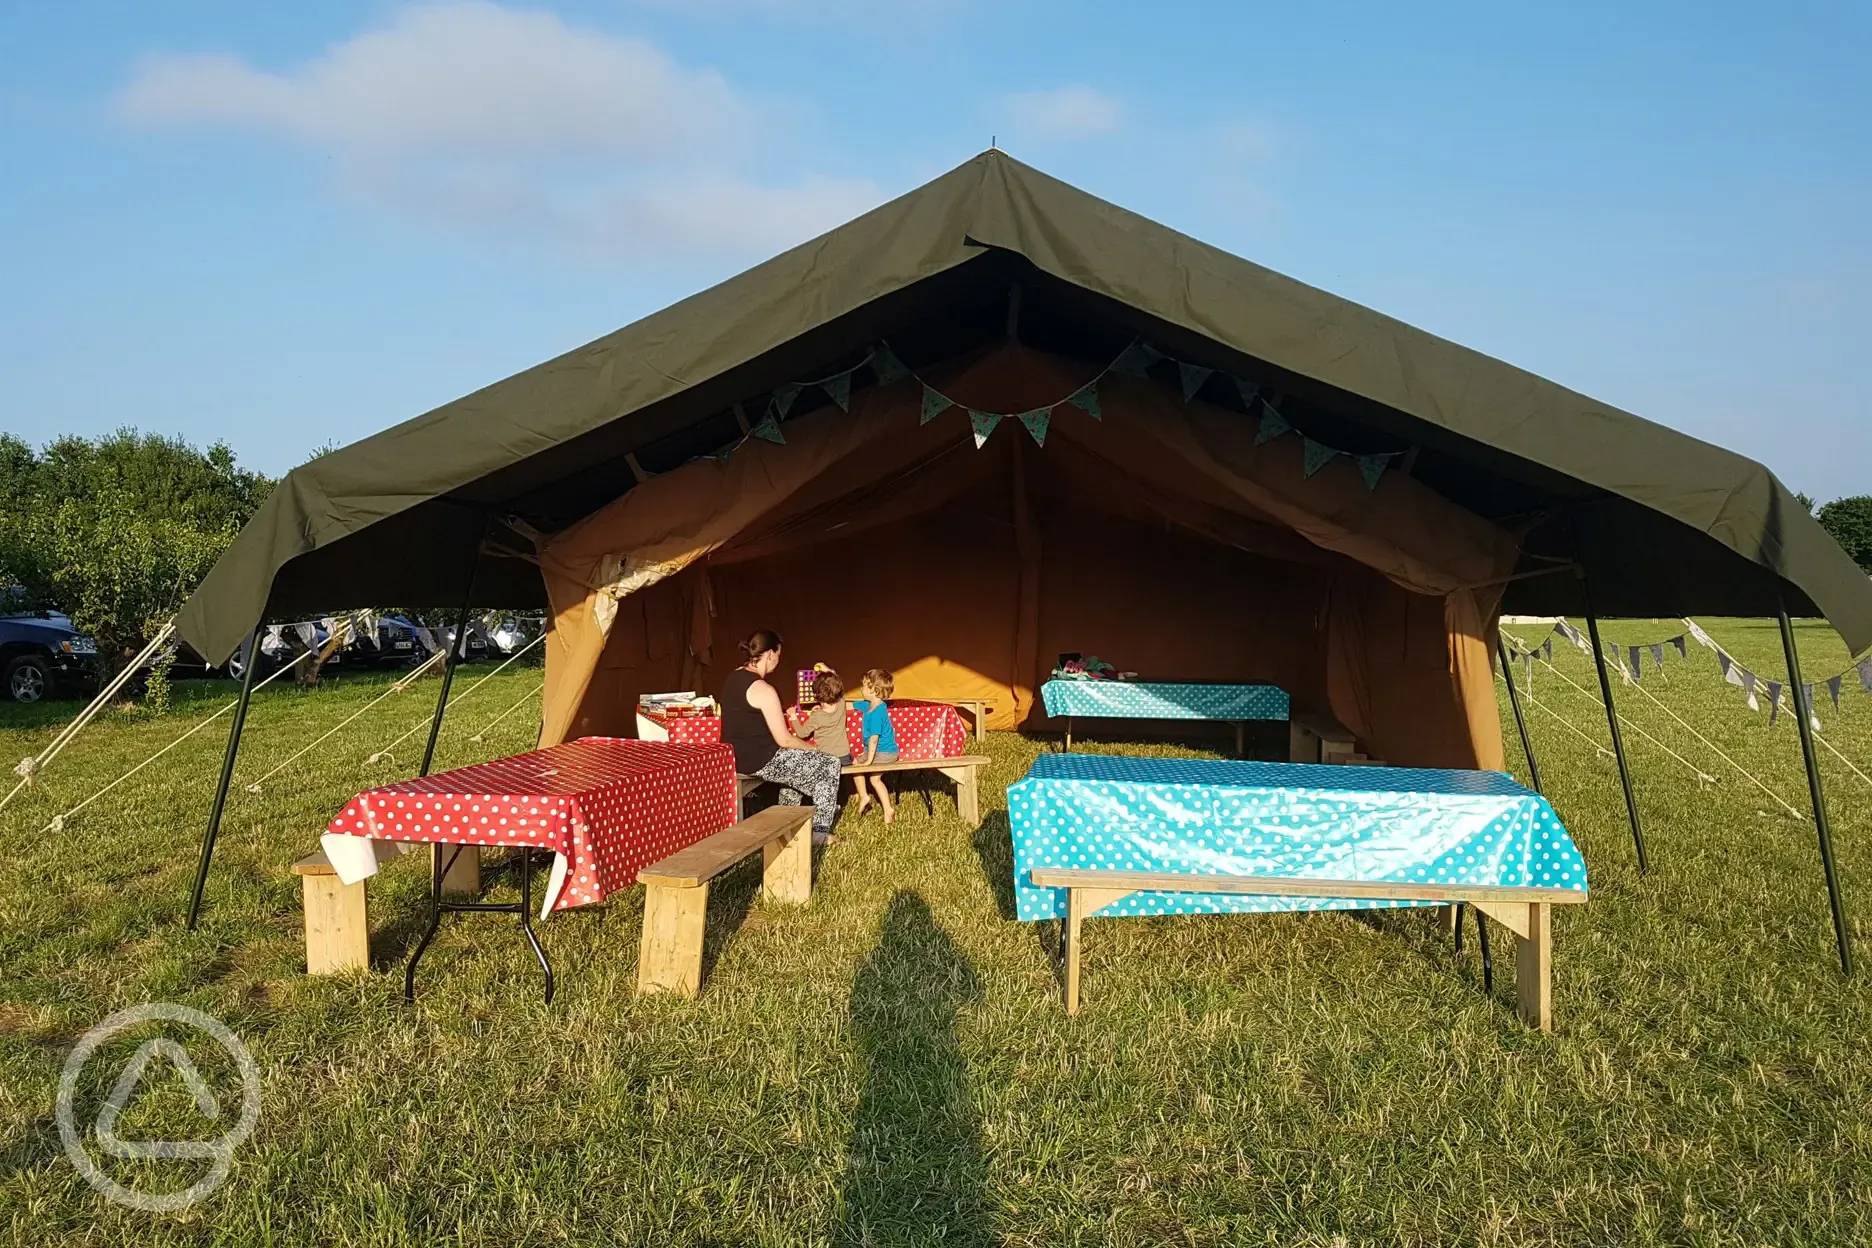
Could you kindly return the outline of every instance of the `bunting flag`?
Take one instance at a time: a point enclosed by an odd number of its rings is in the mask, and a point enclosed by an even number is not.
[[[1357,462],[1360,473],[1368,490],[1374,490],[1393,457],[1389,454],[1358,455]]]
[[[1547,661],[1551,661],[1553,649],[1553,642],[1550,635],[1544,642],[1541,648],[1542,658]]]
[[[979,450],[985,443],[1003,417],[999,414],[970,409],[969,414],[975,445]]]
[[[1861,682],[1862,688],[1866,693],[1872,693],[1872,657],[1860,660],[1855,666]]]
[[[1662,674],[1664,670],[1664,662],[1663,655],[1665,643],[1654,643],[1649,648],[1655,669],[1658,673]]]
[[[1840,709],[1840,702],[1843,674],[1830,677],[1825,683],[1831,698],[1832,703],[1836,711]]]
[[[1725,681],[1739,687],[1743,685],[1741,670],[1734,663],[1733,659],[1724,652],[1718,651],[1719,662]]]
[[[773,395],[772,403],[773,411],[777,418],[784,419],[801,390],[801,385],[789,383],[776,389]]]
[[[879,385],[893,384],[910,376],[910,370],[899,361],[887,344],[879,343],[873,349],[868,362]]]
[[[1050,422],[1051,407],[1034,409],[1017,414],[1017,418],[1033,438],[1037,445],[1044,446]]]
[[[1083,410],[1095,420],[1102,420],[1102,411],[1096,386],[1096,381],[1088,383],[1068,397],[1067,401]]]
[[[1257,384],[1237,377],[1233,379],[1245,413],[1252,413],[1261,387]]]
[[[1259,429],[1254,442],[1258,446],[1292,431],[1292,427],[1278,411],[1264,402],[1263,406],[1264,412],[1260,419]]]
[[[1687,637],[1684,635],[1679,635],[1669,640],[1668,644],[1674,645],[1678,652],[1680,657],[1687,660],[1688,656],[1687,651]]]
[[[1746,695],[1749,708],[1753,711],[1760,711],[1759,703],[1755,692],[1758,679],[1754,673],[1743,670],[1741,683]]]
[[[778,419],[774,415],[769,414],[756,424],[751,431],[752,436],[777,444],[784,445],[786,441],[781,431]]]
[[[1615,666],[1623,668],[1625,662],[1622,647],[1617,643],[1605,643],[1605,650],[1610,656]]]
[[[919,425],[925,425],[946,409],[954,405],[952,400],[925,384],[923,389],[921,411]]]
[[[1183,398],[1186,403],[1193,399],[1215,370],[1202,366],[1179,362],[1178,366]]]
[[[739,443],[729,445],[714,453],[709,457],[719,464],[726,465],[730,460]]]
[[[1309,478],[1339,453],[1332,448],[1303,437],[1303,477]]]
[[[1636,646],[1630,646],[1627,652],[1632,678],[1634,682],[1641,680],[1645,652],[1643,648]]]
[[[842,411],[849,411],[851,380],[851,374],[847,372],[826,379],[819,383],[820,387]]]
[[[1139,339],[1126,348],[1110,365],[1110,371],[1138,379],[1146,379],[1148,368],[1158,360],[1165,358],[1163,354]]]
[[[1781,703],[1781,696],[1784,686],[1780,681],[1766,680],[1763,684],[1769,700],[1770,708],[1769,724],[1771,728],[1777,721]]]

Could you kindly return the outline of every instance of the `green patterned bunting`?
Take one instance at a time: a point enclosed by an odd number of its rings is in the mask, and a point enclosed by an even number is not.
[[[800,392],[802,387],[797,384],[789,383],[776,389],[773,396],[773,409],[776,416],[783,419],[787,414],[792,404]]]
[[[1340,452],[1303,436],[1303,477],[1310,477]]]
[[[820,387],[842,411],[849,411],[851,380],[851,374],[847,372],[825,379],[819,383]]]
[[[942,412],[953,405],[953,401],[925,384],[923,389],[921,411],[919,425],[925,425]]]
[[[751,431],[752,436],[774,443],[784,445],[786,441],[781,431],[778,420],[770,413],[762,419]]]
[[[899,361],[887,344],[880,343],[873,348],[872,354],[868,361],[879,385],[886,385],[894,383],[911,375],[908,368]]]
[[[998,424],[1003,418],[1002,414],[986,412],[970,409],[969,413],[974,440],[978,450],[983,446]]]
[[[1258,384],[1236,377],[1233,380],[1245,411],[1251,414],[1255,409],[1255,402],[1259,394],[1260,388]]]
[[[1135,378],[1142,379],[1146,377],[1149,366],[1159,360],[1165,358],[1160,352],[1140,340],[1132,343],[1115,359],[1110,367],[1111,371]]]
[[[1197,365],[1179,362],[1178,366],[1182,390],[1183,398],[1186,403],[1192,400],[1215,370]]]
[[[1254,442],[1258,446],[1292,431],[1292,426],[1270,405],[1263,403],[1263,414],[1260,419],[1259,429]]]
[[[1017,419],[1022,423],[1038,445],[1043,447],[1050,423],[1051,407],[1045,407],[1019,413]]]
[[[1393,457],[1390,453],[1363,455],[1356,457],[1359,470],[1368,490],[1374,490]]]
[[[1083,410],[1095,420],[1102,420],[1102,412],[1095,382],[1091,382],[1069,396],[1067,401]]]

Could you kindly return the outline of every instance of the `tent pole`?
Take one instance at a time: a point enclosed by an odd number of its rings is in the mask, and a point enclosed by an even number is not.
[[[471,607],[475,583],[482,557],[479,540],[464,593],[464,597],[457,618],[448,656],[445,662],[438,699],[434,713],[419,775],[428,776],[432,764],[455,671],[464,651],[466,642],[465,631]]]
[[[1598,620],[1593,607],[1587,580],[1582,567],[1580,581],[1585,602],[1589,636],[1603,700],[1607,711],[1610,736],[1620,777],[1641,875],[1648,874],[1648,859],[1618,719],[1598,628]]]
[[[1818,836],[1818,841],[1842,971],[1848,977],[1853,971],[1851,943],[1831,843],[1830,826],[1824,799],[1812,732],[1812,709],[1807,690],[1803,684],[1792,626],[1777,576],[1777,602],[1780,631],[1785,653],[1790,689],[1795,705],[1797,723]]]
[[[229,733],[224,760],[203,841],[196,875],[193,883],[187,917],[187,928],[192,931],[196,928],[205,885],[236,761],[261,655],[259,643],[262,630],[258,626],[246,643],[241,690]]]
[[[1498,634],[1498,654],[1520,738],[1529,767],[1532,786],[1537,793],[1544,794],[1538,766],[1531,743],[1531,738],[1519,697],[1512,675],[1512,666],[1505,642]]]

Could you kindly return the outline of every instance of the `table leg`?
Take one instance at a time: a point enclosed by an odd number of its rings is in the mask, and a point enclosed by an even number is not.
[[[1235,758],[1240,759],[1245,757],[1245,729],[1242,721],[1235,721]]]
[[[545,952],[532,927],[531,883],[532,873],[532,846],[522,847],[520,863],[522,898],[519,909],[520,922],[526,939],[541,966],[545,979],[544,1001],[548,1004],[552,1002],[555,990],[555,979],[553,969]]]
[[[1478,908],[1475,913],[1485,995],[1492,995],[1493,989],[1492,956],[1486,915]]]
[[[418,963],[438,930],[441,916],[441,900],[444,863],[441,852],[442,846],[432,846],[431,879],[428,920],[424,931],[411,955],[406,967],[405,980],[405,1003],[413,1003],[415,977]]]
[[[480,852],[479,845],[437,845],[436,852],[447,851],[441,885],[443,894],[477,895],[481,892]]]
[[[1070,753],[1072,747],[1073,725],[1073,717],[1067,716],[1067,724],[1065,732],[1063,752]]]
[[[1521,1017],[1529,1026],[1543,1032],[1552,1032],[1551,971],[1552,944],[1551,933],[1551,905],[1547,903],[1530,903],[1527,907],[1527,936],[1516,935],[1516,988]]]

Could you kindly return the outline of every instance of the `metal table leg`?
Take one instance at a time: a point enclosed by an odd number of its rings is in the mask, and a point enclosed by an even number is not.
[[[418,963],[437,932],[443,913],[511,913],[518,914],[523,935],[540,964],[545,977],[545,1001],[550,1004],[555,993],[555,976],[548,957],[532,926],[531,913],[532,846],[520,846],[521,900],[517,903],[453,902],[442,900],[442,882],[448,868],[463,849],[479,847],[456,845],[445,863],[439,845],[432,852],[431,886],[428,924],[409,960],[405,973],[405,1001],[413,1004],[415,979]]]

